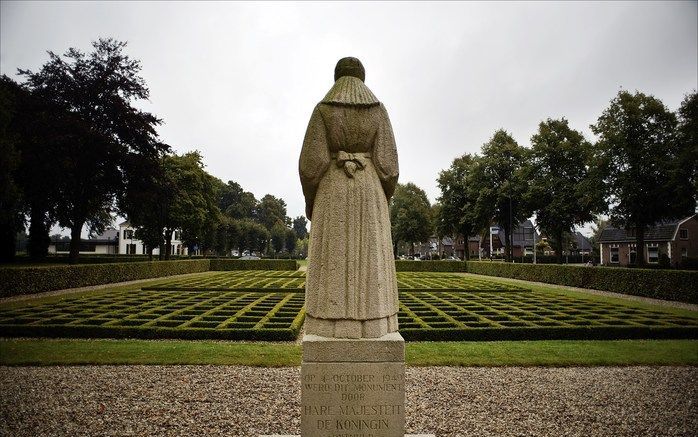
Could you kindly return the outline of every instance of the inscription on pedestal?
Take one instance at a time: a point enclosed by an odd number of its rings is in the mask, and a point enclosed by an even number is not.
[[[302,408],[301,425],[302,436],[333,437],[404,437],[404,376],[405,372],[404,363],[396,362],[376,363],[303,363],[301,373]]]

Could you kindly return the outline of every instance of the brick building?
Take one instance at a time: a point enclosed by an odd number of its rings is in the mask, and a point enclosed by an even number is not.
[[[645,260],[647,264],[658,264],[663,254],[667,256],[672,266],[679,266],[688,258],[698,258],[698,213],[681,220],[656,224],[645,231]],[[636,264],[636,232],[615,228],[605,228],[602,233],[599,240],[600,256],[600,263],[604,265],[619,265],[624,266]]]

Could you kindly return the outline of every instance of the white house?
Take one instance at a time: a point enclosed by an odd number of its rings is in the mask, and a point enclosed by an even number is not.
[[[130,224],[128,220],[127,220],[119,224],[118,229],[118,254],[147,254],[147,249],[142,241],[136,238],[135,237],[135,229]],[[171,243],[171,255],[188,255],[188,250],[181,240],[181,231],[178,230],[174,231]],[[155,255],[159,255],[159,248],[155,248],[152,253]]]
[[[80,254],[128,254],[132,255],[147,254],[146,248],[142,241],[135,237],[135,230],[127,220],[118,225],[118,229],[108,228],[101,234],[93,238],[85,239],[81,239],[80,248]],[[188,255],[188,250],[181,240],[181,231],[178,230],[173,233],[173,238],[171,242],[171,255]],[[70,240],[65,241],[51,241],[48,249],[49,253],[66,254],[70,252]],[[159,255],[159,248],[154,248],[153,255]]]

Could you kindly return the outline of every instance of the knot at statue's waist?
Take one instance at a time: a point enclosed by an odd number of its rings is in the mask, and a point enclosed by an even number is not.
[[[356,171],[363,170],[366,166],[366,160],[371,158],[371,153],[351,153],[343,151],[339,151],[336,153],[332,153],[331,158],[336,161],[338,167],[342,167],[348,177],[353,178]]]

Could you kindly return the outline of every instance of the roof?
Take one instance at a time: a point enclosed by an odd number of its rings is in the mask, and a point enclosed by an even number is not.
[[[574,238],[576,243],[577,250],[584,251],[590,251],[592,250],[592,246],[588,239],[582,234],[578,231],[574,234]]]
[[[693,217],[697,217],[697,214],[683,219],[657,223],[653,226],[646,229],[644,235],[644,241],[671,241],[674,237],[679,224]],[[624,229],[609,227],[602,231],[599,241],[600,243],[615,242],[635,242],[636,238],[635,234]]]
[[[118,230],[110,228],[105,230],[100,234],[94,237],[95,238],[90,238],[89,241],[114,240],[118,238],[119,232]]]

